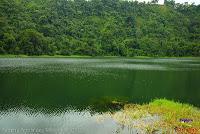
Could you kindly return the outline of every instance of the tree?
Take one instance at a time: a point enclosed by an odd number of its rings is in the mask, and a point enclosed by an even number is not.
[[[31,29],[28,29],[22,32],[19,41],[20,39],[19,43],[20,51],[21,49],[22,53],[29,55],[35,55],[48,54],[48,53],[50,50],[49,44],[47,43],[49,43],[47,39],[43,36],[44,35],[40,33],[35,30]]]
[[[16,40],[14,36],[12,35],[14,34],[8,33],[4,33],[3,36],[3,40],[4,44],[5,44],[3,48],[4,48],[4,50],[8,53],[13,53],[15,49],[16,45]]]
[[[158,3],[159,0],[153,0],[150,2],[154,4]]]
[[[118,0],[36,0],[0,0],[0,53],[15,54],[42,55],[41,54],[55,54],[71,55],[75,54],[82,55],[106,55],[129,56],[139,55],[160,56],[199,56],[200,32],[200,5],[188,4],[176,4],[174,0],[165,0],[164,5],[155,4],[159,0],[154,0],[150,3],[140,3],[136,1]]]
[[[164,0],[164,5],[171,7],[175,7],[175,5],[176,5],[174,0]]]

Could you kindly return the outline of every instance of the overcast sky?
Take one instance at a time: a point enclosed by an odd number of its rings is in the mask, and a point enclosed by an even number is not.
[[[190,3],[190,4],[194,2],[196,5],[199,4],[200,4],[200,0],[175,0],[176,3],[182,3],[186,2]],[[145,2],[149,1],[153,1],[151,0],[136,0],[140,2],[147,1]],[[159,3],[162,4],[164,3],[164,0],[159,0]]]

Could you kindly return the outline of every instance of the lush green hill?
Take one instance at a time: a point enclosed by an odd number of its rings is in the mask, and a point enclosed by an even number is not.
[[[90,0],[88,1],[80,0],[0,0],[0,54],[19,54],[36,55],[47,54],[51,55],[55,54],[70,55],[109,55],[132,56],[140,55],[151,56],[200,56],[200,5],[175,4],[174,1],[166,0],[164,5],[158,5],[153,2],[147,3],[130,2],[121,0]]]

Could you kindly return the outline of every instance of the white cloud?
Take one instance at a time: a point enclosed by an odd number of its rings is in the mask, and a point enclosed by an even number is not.
[[[145,2],[143,1],[148,2],[152,1],[153,0],[135,0],[139,2]],[[158,0],[160,1],[157,3],[162,4],[164,3],[164,0]]]
[[[175,0],[177,4],[178,3],[182,3],[187,2],[191,4],[191,3],[200,4],[200,0]]]
[[[191,4],[191,3],[195,3],[196,5],[199,4],[200,4],[200,0],[175,0],[176,3],[183,3],[187,2]],[[146,1],[145,2],[151,1],[153,0],[137,0],[137,1],[142,2]],[[164,0],[158,0],[160,1],[157,3],[162,4],[164,3]]]

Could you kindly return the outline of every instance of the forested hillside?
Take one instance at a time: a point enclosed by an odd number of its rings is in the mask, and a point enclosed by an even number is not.
[[[0,54],[17,54],[38,55],[45,54],[52,55],[56,54],[67,55],[90,55],[94,56],[99,55],[134,56],[200,56],[200,5],[176,4],[171,0],[165,0],[165,5],[158,5],[155,0],[149,3],[141,3],[122,0],[91,0],[87,1],[81,0],[0,0]]]

